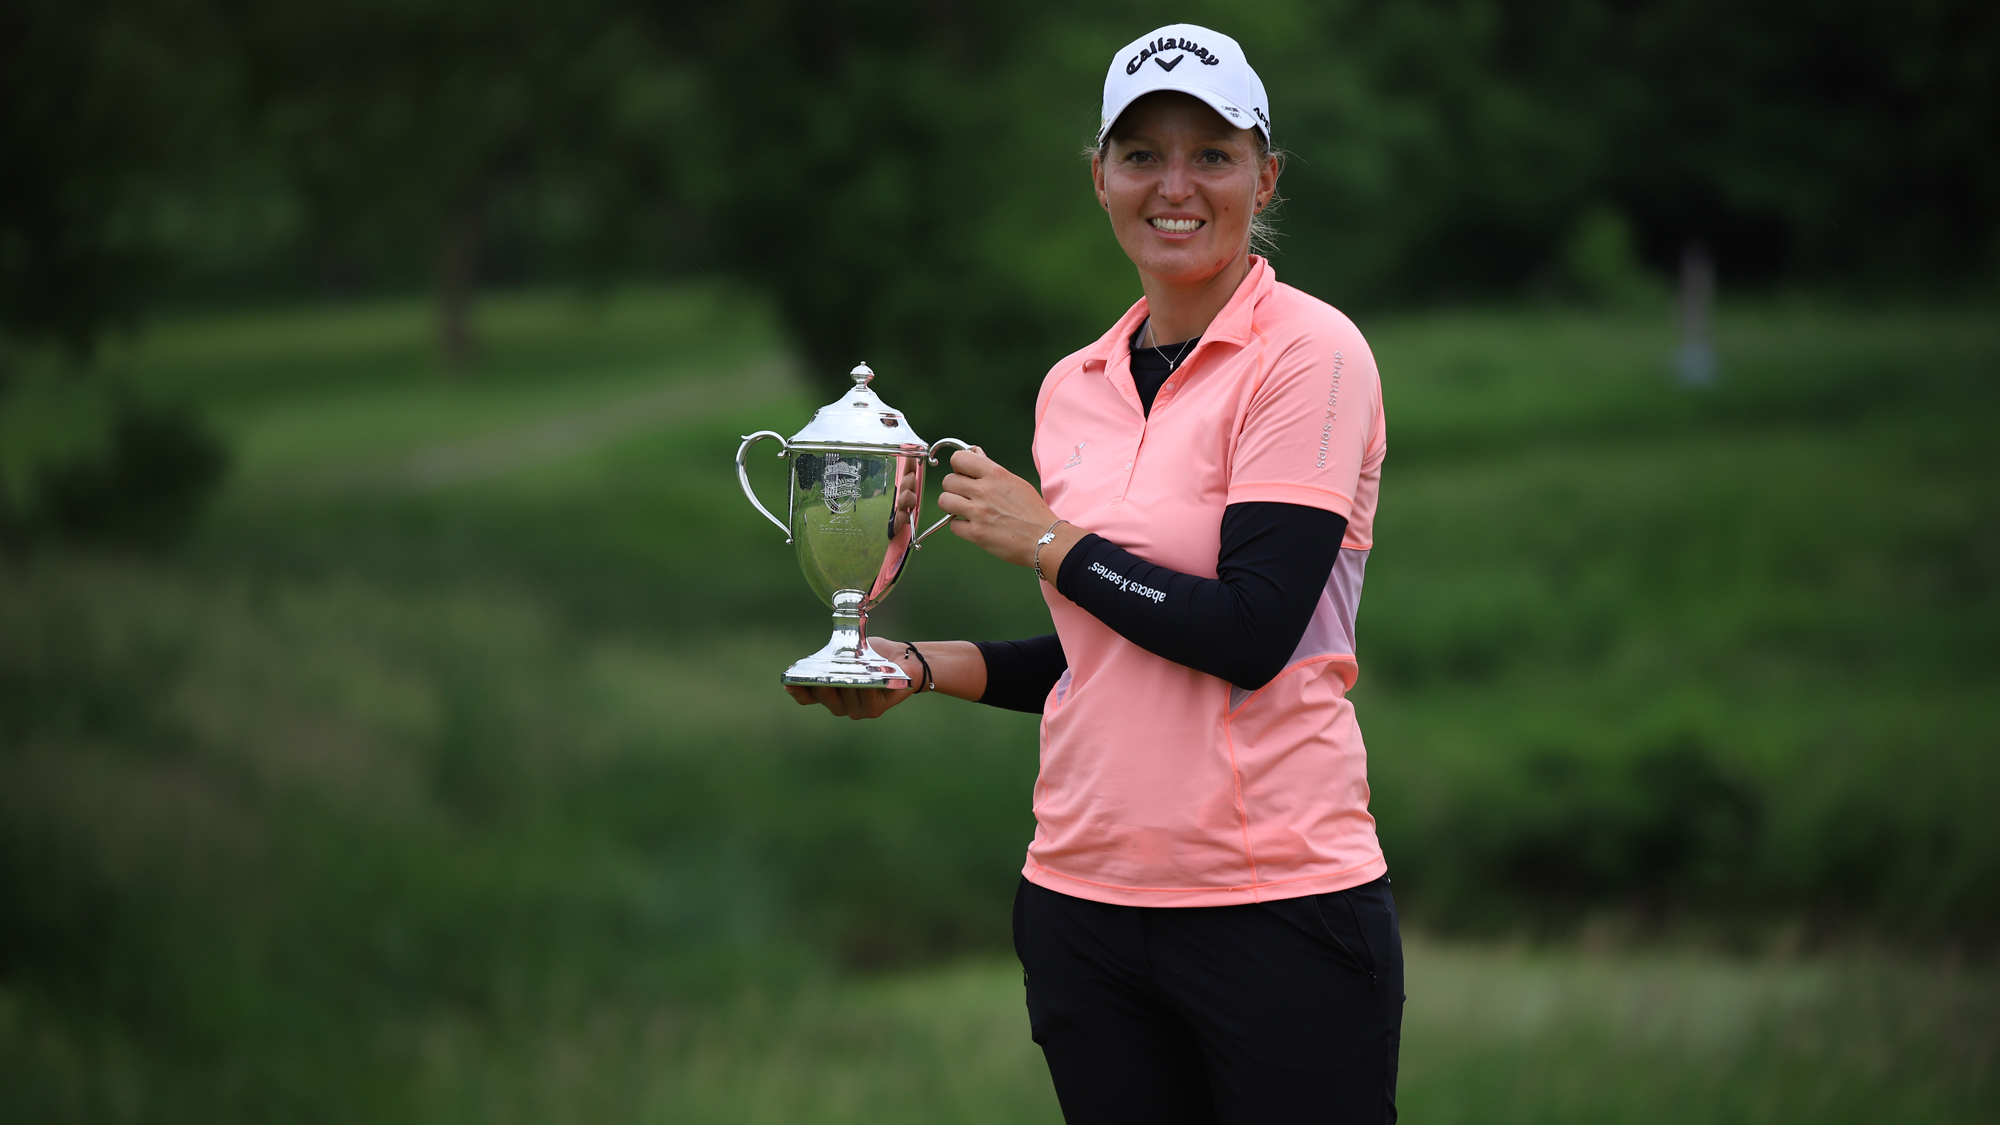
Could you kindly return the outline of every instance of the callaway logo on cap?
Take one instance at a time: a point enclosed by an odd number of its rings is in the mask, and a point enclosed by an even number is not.
[[[1201,99],[1237,127],[1260,129],[1269,143],[1270,123],[1264,86],[1235,40],[1209,29],[1189,24],[1175,24],[1160,28],[1123,48],[1114,58],[1106,77],[1097,143],[1101,144],[1116,119],[1134,100],[1154,91],[1179,91]]]

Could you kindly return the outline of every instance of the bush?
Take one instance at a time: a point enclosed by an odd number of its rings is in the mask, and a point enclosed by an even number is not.
[[[38,473],[29,530],[51,539],[124,548],[155,550],[170,546],[185,536],[226,476],[230,458],[225,445],[185,406],[152,404],[124,396],[115,405],[107,450],[46,466]]]

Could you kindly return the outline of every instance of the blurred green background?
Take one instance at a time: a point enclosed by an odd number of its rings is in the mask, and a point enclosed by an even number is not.
[[[753,2],[696,9],[621,0],[15,1],[0,12],[0,1117],[26,1122],[1056,1121],[1052,1093],[1026,1028],[1005,914],[1031,824],[1034,718],[930,698],[863,725],[795,708],[773,682],[827,627],[786,546],[739,496],[728,459],[741,433],[796,429],[860,357],[927,437],[963,436],[1020,463],[1038,378],[1138,295],[1088,191],[1083,161],[1108,53],[1166,19],[1203,21],[1240,39],[1270,86],[1286,170],[1279,275],[1355,315],[1381,366],[1392,439],[1360,638],[1374,802],[1408,927],[1412,976],[1401,1099],[1408,1121],[2000,1121],[2000,816],[2000,474],[1993,469],[2000,416],[2000,9],[1966,3],[1601,2],[1191,5]],[[921,554],[879,620],[886,635],[1003,637],[1046,631],[1047,612],[1024,574],[945,537]],[[1708,259],[1721,280],[1707,336],[1674,313],[1685,264]],[[1676,350],[1706,339],[1718,362],[1712,384],[1676,377]]]

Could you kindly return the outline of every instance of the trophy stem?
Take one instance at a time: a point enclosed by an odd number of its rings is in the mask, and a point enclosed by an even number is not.
[[[911,681],[899,664],[880,657],[867,647],[865,594],[857,590],[840,590],[833,593],[833,631],[827,645],[817,652],[794,663],[782,676],[782,683],[790,685],[893,689],[909,688]]]

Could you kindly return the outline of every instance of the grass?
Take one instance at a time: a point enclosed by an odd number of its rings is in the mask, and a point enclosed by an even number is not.
[[[1992,971],[1913,963],[1892,957],[1734,960],[1701,955],[1538,951],[1413,940],[1399,1101],[1404,1120],[1431,1122],[1845,1122],[1974,1123],[1994,1120],[1996,1034],[1991,1018],[2000,990]],[[381,1031],[380,1066],[403,1079],[402,1099],[350,1106],[357,1119],[432,1122],[649,1122],[814,1125],[885,1122],[1017,1125],[1061,1120],[1039,1053],[1026,1036],[1018,965],[976,960],[941,969],[827,982],[776,997],[752,994],[700,1010],[610,1003],[554,1021],[508,1022],[442,1013]],[[0,1054],[49,1067],[65,1078],[48,1121],[92,1103],[107,1111],[121,1098],[143,1106],[148,1091],[107,1082],[103,1060],[80,1060],[74,1043],[24,1040],[28,1016],[16,998],[0,992]]]
[[[10,564],[0,607],[0,1113],[21,1121],[1049,1120],[1050,1099],[1004,958],[1007,902],[1030,825],[1034,719],[925,698],[872,725],[828,721],[783,699],[774,672],[824,641],[826,620],[784,544],[738,495],[729,458],[741,433],[796,429],[825,395],[804,387],[757,303],[720,289],[620,293],[593,304],[537,293],[490,300],[484,365],[456,381],[432,367],[422,309],[402,302],[170,320],[107,364],[140,392],[194,400],[236,451],[234,476],[192,541],[165,557],[52,549]],[[1414,943],[1404,1102],[1411,1120],[1991,1120],[1994,978],[1937,955],[1990,937],[2000,848],[1994,820],[2000,485],[1988,466],[2000,329],[1976,312],[1775,307],[1724,310],[1720,386],[1689,395],[1666,378],[1667,331],[1635,316],[1537,310],[1438,314],[1365,325],[1384,370],[1392,445],[1361,627],[1363,680],[1354,695],[1373,749],[1374,804],[1409,917],[1433,938]],[[919,555],[881,619],[889,636],[1020,636],[1048,627],[1032,581],[946,538]],[[34,379],[0,411],[7,462],[91,441],[92,385]],[[752,464],[765,496],[778,495],[776,459]],[[1654,953],[1667,934],[1712,952]]]
[[[1704,395],[1677,391],[1664,376],[1665,332],[1611,319],[1514,313],[1392,325],[1374,337],[1390,382],[1391,450],[1362,630],[1364,682],[1354,694],[1374,745],[1377,808],[1419,910],[1477,927],[1537,902],[1557,916],[1616,899],[1645,912],[1728,909],[1742,916],[1810,914],[1827,926],[1991,928],[2000,830],[1976,808],[2000,788],[2000,707],[1984,687],[1996,666],[1999,485],[1986,452],[2000,402],[1994,324],[1981,316],[1748,309],[1721,321],[1722,384]]]
[[[1991,1121],[1995,1035],[1987,1015],[1996,997],[1991,973],[1878,956],[1798,960],[1768,957],[1738,960],[1686,953],[1553,952],[1418,944],[1411,955],[1412,991],[1404,1055],[1404,1101],[1411,1119],[1431,1122],[1776,1121]]]

